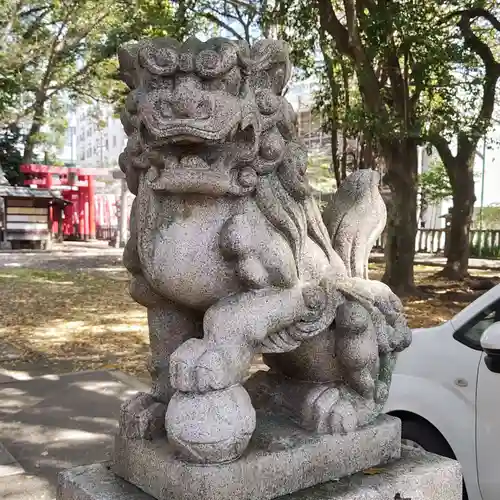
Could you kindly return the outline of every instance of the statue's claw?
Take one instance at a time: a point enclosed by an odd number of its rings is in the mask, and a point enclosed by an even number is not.
[[[314,386],[306,397],[303,405],[302,414],[302,423],[305,427],[321,434],[325,434],[345,433],[353,431],[357,428],[358,422],[356,412],[351,402],[347,400],[343,391],[335,386],[326,384]]]
[[[142,439],[151,440],[162,437],[166,435],[165,426],[165,420],[166,406],[156,400],[149,394],[140,392],[121,406],[119,421],[119,430],[122,435],[131,439]]]
[[[342,433],[346,433],[355,431],[358,425],[358,421],[357,412],[351,403],[345,400],[341,400],[331,408],[329,416],[329,429],[331,434]]]
[[[190,339],[183,344],[172,354],[170,362],[170,371],[171,383],[174,388],[183,392],[206,392],[214,390],[221,390],[241,382],[245,378],[252,355],[251,350],[243,346],[236,345],[232,346],[210,343],[202,339]]]

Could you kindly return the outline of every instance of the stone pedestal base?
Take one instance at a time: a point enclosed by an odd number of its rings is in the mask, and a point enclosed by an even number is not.
[[[272,415],[258,414],[257,427],[247,450],[241,458],[231,463],[202,466],[188,463],[179,459],[166,439],[151,441],[129,439],[118,436],[115,442],[113,472],[158,500],[268,500],[322,483],[350,475],[365,469],[399,458],[401,445],[400,430],[400,420],[383,414],[375,423],[360,430],[343,435],[318,435],[303,430],[288,419]]]
[[[401,459],[371,471],[362,472],[340,480],[320,485],[282,497],[278,500],[394,500],[398,498],[408,500],[462,500],[462,482],[459,464],[455,461],[434,455],[403,448]],[[155,499],[114,474],[108,464],[96,464],[68,470],[60,474],[57,500],[153,500]],[[199,497],[204,498],[204,491],[199,491]],[[261,470],[261,476],[266,475],[266,470]]]

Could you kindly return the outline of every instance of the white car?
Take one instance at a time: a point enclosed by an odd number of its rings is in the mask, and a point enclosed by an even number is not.
[[[412,345],[399,355],[385,412],[400,417],[403,423],[402,431],[404,439],[431,452],[457,459],[462,467],[466,491],[463,497],[472,500],[500,500],[500,285],[497,285],[470,304],[450,320],[436,327],[414,330]]]

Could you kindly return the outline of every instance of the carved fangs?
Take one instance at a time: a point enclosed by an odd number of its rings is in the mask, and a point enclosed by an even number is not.
[[[234,140],[233,139],[240,129],[240,123],[237,123],[231,130],[228,136],[228,140],[230,141]]]

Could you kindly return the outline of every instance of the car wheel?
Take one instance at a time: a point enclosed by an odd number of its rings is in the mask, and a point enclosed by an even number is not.
[[[443,436],[430,424],[422,420],[416,420],[410,419],[408,420],[402,419],[402,444],[408,445],[413,448],[422,449],[428,452],[443,456],[452,459],[456,459],[451,448]],[[465,483],[463,483],[463,500],[468,500],[468,496],[465,487]]]
[[[403,420],[402,427],[402,440],[407,442],[411,445],[424,449],[425,451],[450,458],[455,458],[453,453],[450,447],[446,441],[442,436],[435,428],[423,421],[413,420]]]

